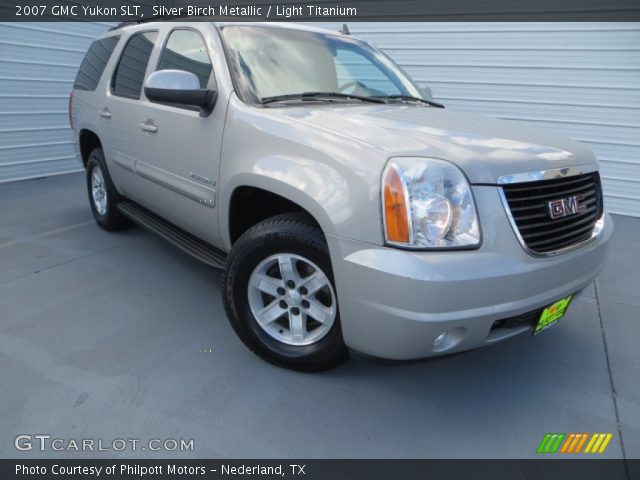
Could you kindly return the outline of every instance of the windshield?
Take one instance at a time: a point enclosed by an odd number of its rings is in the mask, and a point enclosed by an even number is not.
[[[263,26],[225,26],[221,30],[237,92],[241,99],[248,103],[262,103],[263,99],[314,92],[349,94],[342,97],[344,101],[349,101],[349,95],[367,97],[407,96],[425,98],[422,92],[397,65],[381,52],[360,41],[344,36]]]

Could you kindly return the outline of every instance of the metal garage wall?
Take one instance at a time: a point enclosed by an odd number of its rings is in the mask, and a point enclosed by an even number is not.
[[[82,168],[74,157],[67,115],[68,98],[78,67],[89,45],[96,36],[108,28],[109,24],[89,23],[0,23],[0,182],[59,174],[76,171]]]
[[[356,23],[349,23],[350,32],[381,47],[418,81],[432,87],[436,98],[446,103],[448,108],[473,111],[522,122],[552,130],[583,142],[593,150],[601,161],[607,208],[612,212],[640,216],[640,23]],[[337,30],[342,24],[324,25]]]
[[[382,47],[418,81],[430,85],[436,97],[452,108],[474,111],[544,127],[584,142],[593,149],[601,161],[607,206],[613,212],[640,216],[640,23],[361,23],[353,22],[348,25],[352,32]],[[72,155],[67,119],[67,97],[79,63],[91,40],[110,25],[91,23],[0,24],[0,181],[76,171],[79,167]],[[342,24],[325,24],[319,26],[338,29]]]

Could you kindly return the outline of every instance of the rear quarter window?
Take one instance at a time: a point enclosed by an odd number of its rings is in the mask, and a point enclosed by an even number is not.
[[[74,89],[91,91],[95,90],[104,71],[106,65],[115,47],[119,40],[120,36],[111,36],[93,42],[86,54],[80,66],[74,85]]]

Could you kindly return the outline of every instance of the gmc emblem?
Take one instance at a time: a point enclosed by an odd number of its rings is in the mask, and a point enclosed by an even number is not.
[[[582,202],[585,196],[581,195],[574,195],[569,197],[548,202],[548,208],[551,219],[556,219],[574,215],[583,211],[586,210],[586,206]]]

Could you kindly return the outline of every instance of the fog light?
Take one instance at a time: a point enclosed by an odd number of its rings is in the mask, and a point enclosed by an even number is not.
[[[440,347],[443,343],[447,335],[447,332],[445,331],[436,337],[432,343],[432,347],[435,348],[436,348]]]

